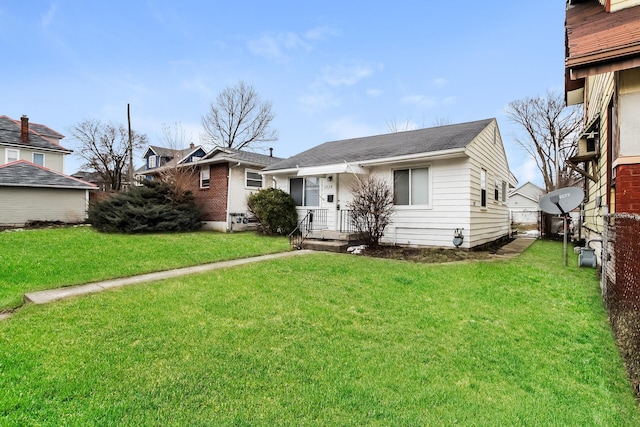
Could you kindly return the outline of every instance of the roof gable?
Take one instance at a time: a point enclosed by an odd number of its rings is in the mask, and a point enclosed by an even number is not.
[[[250,165],[262,167],[272,165],[285,159],[242,150],[239,150],[230,148],[216,147],[203,158],[202,161],[209,163],[216,160],[224,161],[237,162]]]
[[[464,148],[484,129],[495,119],[486,119],[477,121],[387,134],[343,140],[327,142],[291,157],[266,168],[266,170],[288,169],[302,167],[322,166],[326,165],[387,159],[405,156],[433,153]]]
[[[42,149],[62,152],[66,154],[73,152],[57,143],[57,139],[62,139],[64,136],[43,125],[33,123],[29,123],[29,139],[27,143],[22,142],[21,135],[21,122],[13,119],[3,114],[0,118],[0,145],[5,145],[14,146],[19,148],[32,149]],[[45,132],[42,135],[39,131]]]
[[[0,186],[40,187],[53,188],[90,189],[96,189],[96,186],[87,182],[35,164],[24,160],[20,160],[9,164],[0,165]]]

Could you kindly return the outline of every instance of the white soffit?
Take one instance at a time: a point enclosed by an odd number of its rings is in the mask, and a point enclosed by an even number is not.
[[[331,174],[350,173],[362,175],[366,175],[369,173],[366,169],[354,164],[346,163],[341,164],[335,164],[319,166],[304,167],[298,168],[297,176],[315,176]]]

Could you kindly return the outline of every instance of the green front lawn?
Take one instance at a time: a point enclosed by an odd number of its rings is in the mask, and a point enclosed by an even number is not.
[[[227,233],[205,232],[131,235],[99,233],[89,227],[71,227],[65,228],[32,230],[0,233],[0,310],[18,307],[22,302],[22,296],[26,292],[152,272],[219,261],[285,251],[290,250],[287,238],[264,238],[251,233]]]
[[[42,306],[25,306],[0,325],[0,425],[164,425],[319,425],[424,425],[640,426],[640,415],[609,329],[594,270],[577,268],[574,253],[567,268],[562,266],[561,243],[537,242],[519,258],[507,261],[441,265],[430,265],[324,253],[277,260],[100,293]]]

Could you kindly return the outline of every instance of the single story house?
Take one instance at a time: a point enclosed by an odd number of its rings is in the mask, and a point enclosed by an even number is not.
[[[90,183],[63,174],[64,157],[73,151],[63,148],[59,143],[64,136],[42,124],[29,123],[28,116],[22,116],[19,122],[7,116],[0,116],[0,226],[21,226],[32,221],[59,221],[67,223],[83,222],[86,218],[90,190],[94,190],[98,188]]]
[[[273,177],[275,186],[290,193],[298,206],[299,217],[303,218],[309,212],[314,212],[315,226],[330,231],[348,231],[352,223],[348,204],[352,199],[352,189],[361,177],[371,175],[385,180],[393,191],[395,210],[392,223],[385,231],[382,243],[415,246],[454,247],[453,238],[457,230],[463,235],[462,248],[471,248],[494,241],[509,235],[510,225],[507,198],[509,188],[517,183],[511,174],[496,119],[488,119],[471,122],[381,135],[328,142],[266,167],[262,172]]]

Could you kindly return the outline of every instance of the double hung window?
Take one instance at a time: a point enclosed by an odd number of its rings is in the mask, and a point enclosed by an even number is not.
[[[200,170],[200,188],[209,188],[210,186],[210,171],[209,167]]]
[[[417,168],[394,170],[394,205],[429,205],[429,168]]]
[[[41,166],[45,166],[44,161],[44,157],[45,157],[43,153],[33,153],[33,163]]]

